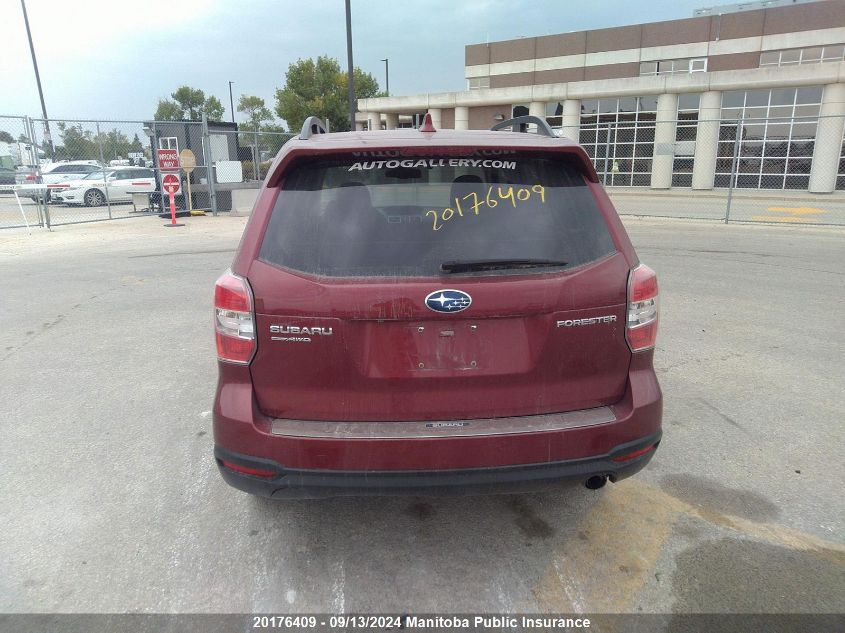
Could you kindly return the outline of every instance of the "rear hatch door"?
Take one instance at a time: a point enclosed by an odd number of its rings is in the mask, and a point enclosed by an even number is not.
[[[266,414],[281,418],[344,421],[444,420],[529,415],[596,407],[617,401],[624,391],[630,354],[623,336],[628,265],[615,247],[591,193],[578,169],[567,162],[518,154],[509,159],[409,157],[401,160],[359,161],[340,156],[312,160],[293,168],[278,196],[259,254],[248,273],[256,302],[258,349],[251,368],[258,405]]]

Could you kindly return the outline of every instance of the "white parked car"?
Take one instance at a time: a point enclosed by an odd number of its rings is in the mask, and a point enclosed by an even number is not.
[[[154,171],[150,169],[134,167],[119,167],[93,172],[84,178],[61,183],[62,189],[52,189],[52,197],[57,202],[74,205],[99,206],[109,203],[128,202],[132,200],[132,193],[152,193],[156,187]]]
[[[101,166],[97,161],[89,160],[80,160],[78,161],[66,161],[50,163],[40,167],[40,176],[38,170],[34,168],[29,171],[19,173],[16,179],[19,184],[47,184],[47,200],[49,201],[53,198],[54,188],[68,181],[81,179],[94,172],[102,170]],[[34,198],[35,194],[29,196]]]

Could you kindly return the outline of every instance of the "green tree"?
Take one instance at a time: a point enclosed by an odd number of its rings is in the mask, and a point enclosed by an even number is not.
[[[14,137],[8,132],[4,130],[0,132],[0,142],[13,143],[14,141]]]
[[[264,99],[253,95],[241,95],[236,110],[246,115],[246,121],[239,126],[241,132],[239,136],[241,145],[251,146],[257,143],[260,155],[270,154],[275,155],[288,139],[283,126],[273,122],[273,113],[266,107]]]
[[[284,87],[276,90],[275,98],[276,102],[275,111],[278,116],[286,121],[290,129],[299,129],[306,118],[313,115],[329,121],[331,129],[335,131],[347,131],[351,128],[348,119],[348,83],[346,73],[341,70],[338,60],[327,56],[320,56],[315,60],[311,59],[299,60],[289,66]],[[370,98],[379,93],[378,83],[372,75],[363,71],[359,68],[354,68],[354,77],[356,98]]]
[[[206,115],[209,121],[221,121],[225,111],[223,105],[217,97],[213,96],[209,96],[205,101],[202,108]]]
[[[224,109],[219,99],[212,95],[207,98],[202,90],[183,85],[170,95],[173,100],[160,99],[153,119],[162,121],[175,120],[184,120],[197,121],[201,120],[201,114],[205,112],[209,120],[218,121],[222,119]]]
[[[58,123],[59,133],[63,144],[55,149],[55,155],[57,160],[80,160],[89,159],[100,160],[99,148],[94,139],[91,131],[83,129],[81,124],[72,125],[62,122]]]
[[[273,116],[272,112],[265,106],[265,100],[257,96],[251,95],[241,95],[237,107],[237,111],[245,114],[247,118],[246,124],[250,130],[259,130],[264,122],[272,120]]]
[[[136,132],[129,148],[129,151],[134,152],[143,152],[145,148],[141,141],[140,141],[139,137]]]
[[[269,123],[263,125],[260,130],[266,134],[261,135],[261,141],[263,149],[275,155],[286,141],[291,137],[286,134],[285,127],[279,124]]]
[[[157,108],[154,115],[154,120],[159,121],[176,121],[184,119],[185,113],[184,111],[179,105],[172,101],[164,99],[159,100]]]
[[[106,133],[101,133],[96,139],[98,145],[102,143],[103,151],[103,159],[107,162],[113,159],[125,159],[130,150],[131,144],[127,136],[116,128]]]
[[[195,89],[183,84],[178,89],[170,95],[180,107],[187,115],[188,119],[194,121],[200,119],[202,110],[205,103],[205,93],[200,89]]]
[[[376,97],[387,96],[384,91],[380,91],[378,82],[372,74],[365,72],[356,66],[353,73],[355,93],[356,99],[372,98]],[[341,75],[341,87],[346,111],[348,111],[348,74],[344,71]]]

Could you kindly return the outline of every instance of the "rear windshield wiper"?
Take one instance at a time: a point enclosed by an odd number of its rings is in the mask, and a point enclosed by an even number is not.
[[[489,270],[499,270],[533,268],[548,267],[560,267],[568,265],[565,261],[541,259],[487,259],[483,260],[475,260],[453,261],[445,262],[441,264],[440,269],[441,273],[456,273]]]

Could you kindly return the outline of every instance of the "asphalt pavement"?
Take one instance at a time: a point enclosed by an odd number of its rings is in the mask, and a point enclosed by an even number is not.
[[[649,468],[633,478],[594,492],[576,486],[545,494],[459,498],[376,498],[286,502],[260,501],[224,485],[212,458],[211,409],[216,377],[211,311],[213,281],[230,262],[246,218],[188,218],[184,229],[165,229],[157,217],[0,235],[0,403],[0,507],[4,508],[0,544],[0,612],[573,612],[845,612],[845,469],[842,458],[845,369],[845,229],[723,224],[711,222],[625,219],[641,258],[659,273],[662,309],[656,366],[665,395],[664,440]]]

